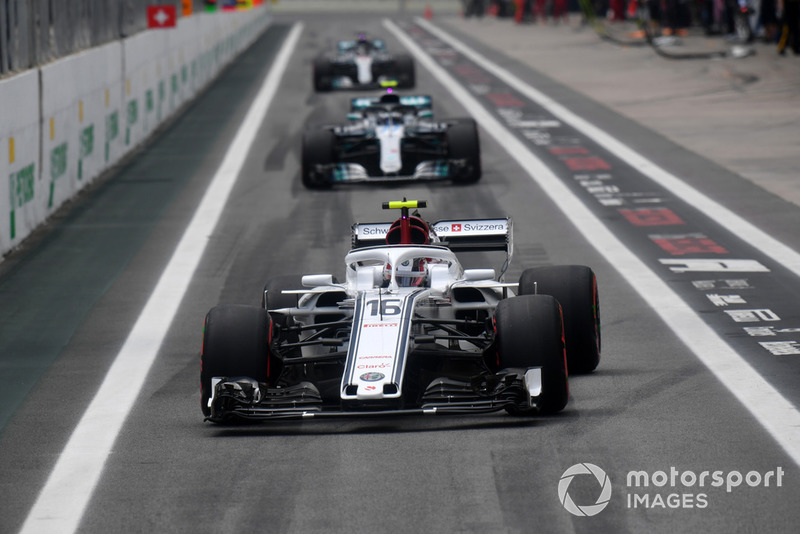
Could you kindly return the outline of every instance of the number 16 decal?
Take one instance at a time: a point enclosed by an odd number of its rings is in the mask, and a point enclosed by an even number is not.
[[[401,311],[401,299],[374,299],[366,302],[369,309],[369,315],[374,316],[378,315],[380,313],[381,316],[386,315],[399,315]]]

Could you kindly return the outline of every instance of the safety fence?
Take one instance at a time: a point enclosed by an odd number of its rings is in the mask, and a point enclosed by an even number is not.
[[[185,9],[195,14],[204,11],[208,6],[223,5],[223,0],[123,0],[0,0],[0,76],[6,75],[41,65],[76,52],[134,35],[147,29],[147,5],[175,5],[177,16],[181,17]]]

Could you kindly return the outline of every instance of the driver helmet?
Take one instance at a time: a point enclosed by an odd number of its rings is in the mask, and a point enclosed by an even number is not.
[[[410,243],[402,243],[401,220],[394,221],[387,233],[385,241],[390,245],[403,244],[418,245],[429,245],[432,241],[432,234],[430,228],[426,222],[417,216],[409,216]],[[408,260],[397,267],[397,282],[400,287],[410,287],[424,285],[426,276],[428,259],[424,258],[416,258],[412,260]],[[391,278],[391,265],[387,264],[383,274],[387,280]]]
[[[417,287],[426,285],[428,259],[424,258],[414,258],[401,263],[397,268],[397,283],[399,287]],[[384,283],[387,285],[391,278],[392,266],[387,263],[384,269]]]
[[[428,245],[432,243],[432,234],[430,228],[426,222],[420,218],[415,216],[409,216],[409,222],[411,237],[411,243],[402,243],[401,224],[401,220],[395,221],[390,227],[386,236],[386,243],[390,245],[399,244]]]
[[[359,54],[364,54],[368,53],[371,47],[371,44],[367,37],[365,33],[359,33],[357,38],[356,45],[356,49]]]

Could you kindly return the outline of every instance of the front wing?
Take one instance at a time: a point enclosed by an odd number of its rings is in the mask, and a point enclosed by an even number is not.
[[[375,61],[371,66],[372,74],[372,79],[368,82],[362,82],[359,80],[358,69],[355,62],[346,61],[342,62],[336,61],[331,61],[329,65],[331,72],[331,86],[335,89],[380,89],[388,85],[399,84],[401,80],[400,72],[396,66],[394,60]]]
[[[206,419],[215,422],[221,422],[236,418],[257,420],[338,417],[357,417],[395,415],[477,414],[507,410],[511,413],[537,411],[542,390],[541,367],[504,369],[496,374],[486,374],[468,381],[442,377],[431,382],[425,390],[418,406],[403,408],[394,403],[367,405],[354,405],[350,410],[346,405],[334,406],[323,406],[321,395],[312,382],[305,382],[282,388],[271,388],[248,377],[214,377],[211,382],[213,392],[208,404],[212,414]]]
[[[341,183],[410,181],[437,180],[443,180],[455,178],[470,172],[467,159],[444,159],[443,160],[425,161],[418,164],[412,174],[370,175],[365,166],[355,163],[337,163],[325,165],[317,165],[313,171],[315,180],[336,184]]]

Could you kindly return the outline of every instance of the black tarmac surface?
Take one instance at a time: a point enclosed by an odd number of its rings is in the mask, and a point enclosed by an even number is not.
[[[342,121],[351,93],[314,94],[311,89],[311,60],[320,50],[357,31],[385,35],[391,50],[403,48],[374,15],[280,15],[264,36],[156,141],[0,266],[0,358],[4,380],[0,443],[0,532],[18,531],[66,441],[126,337],[214,172],[291,23],[302,19],[306,26],[274,101],[145,386],[118,439],[80,525],[79,532],[675,532],[795,532],[800,519],[797,466],[755,419],[662,322],[653,309],[583,237],[497,141],[482,132],[483,179],[475,186],[455,187],[447,183],[335,188],[330,191],[307,191],[299,180],[300,137],[305,128]],[[600,284],[604,354],[595,374],[570,378],[571,401],[557,417],[523,419],[506,416],[286,422],[226,428],[203,423],[198,403],[200,333],[205,311],[219,303],[259,304],[264,281],[275,274],[332,272],[341,277],[351,222],[384,220],[380,202],[405,197],[429,200],[429,218],[513,216],[516,249],[509,280],[532,265],[578,263],[593,266]],[[762,54],[738,60],[670,61],[645,48],[619,48],[580,26],[516,26],[509,20],[434,17],[433,22],[795,249],[800,251],[800,195],[791,179],[798,171],[800,61]],[[589,462],[604,469],[613,487],[609,507],[593,517],[572,516],[559,502],[558,483],[569,466]],[[781,487],[701,487],[683,484],[632,488],[625,484],[629,471],[671,472],[784,472]],[[668,252],[647,234],[623,226],[624,217],[575,184],[574,171],[551,146],[530,144],[570,186],[647,263]],[[800,282],[782,271],[755,283],[759,297],[793,319]],[[610,164],[618,186],[662,195],[589,140],[563,129],[556,135],[579,141],[571,144]],[[703,235],[742,254],[753,251],[675,198],[665,204]],[[419,64],[417,92],[433,95],[436,117],[464,117],[470,114]],[[789,381],[800,365],[798,356],[754,352],[764,374]],[[683,293],[721,336],[734,331],[713,306],[687,285]],[[590,477],[575,477],[568,491],[578,505],[594,504],[600,486]],[[428,48],[423,30],[409,18],[396,22]],[[784,383],[785,393],[797,406],[796,392]],[[492,256],[469,260],[495,267]],[[528,102],[522,102],[525,114],[540,113]],[[742,334],[731,344],[753,343]],[[778,282],[785,290],[765,289]]]

